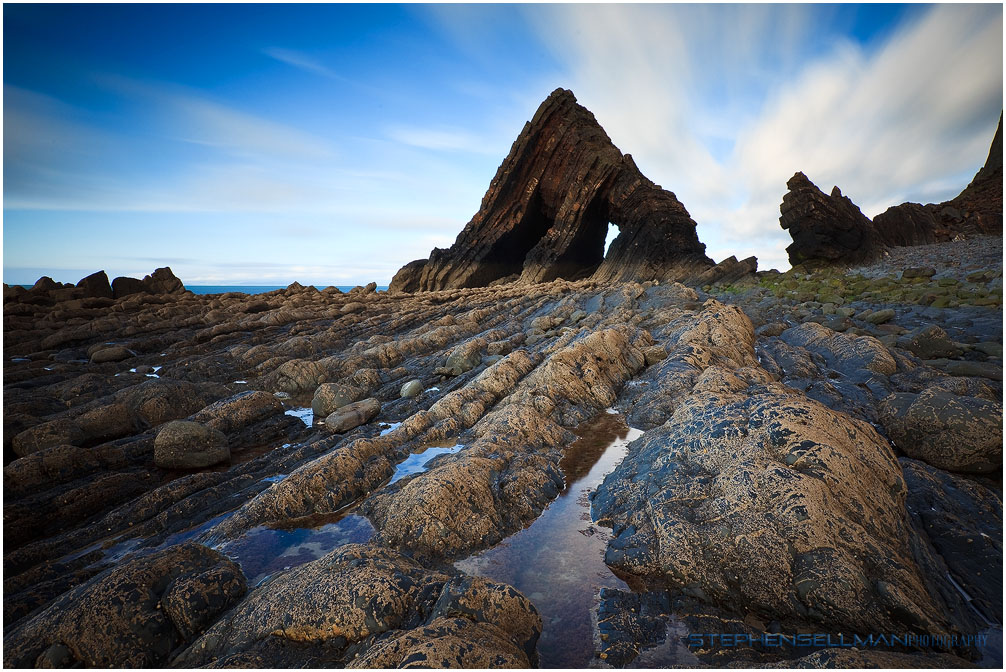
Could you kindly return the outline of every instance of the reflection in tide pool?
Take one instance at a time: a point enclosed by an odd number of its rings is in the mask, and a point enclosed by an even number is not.
[[[218,545],[215,549],[239,563],[250,587],[256,586],[275,574],[320,558],[339,547],[351,543],[364,543],[373,536],[374,529],[366,518],[353,514],[334,514],[330,515],[315,515],[290,521],[299,526],[279,528],[260,526],[252,529],[237,539]]]
[[[314,420],[314,416],[312,408],[308,407],[302,407],[284,411],[286,415],[296,417],[303,421],[307,427],[311,427]]]
[[[411,454],[407,458],[397,465],[395,473],[388,484],[394,483],[405,477],[426,471],[426,464],[435,457],[444,454],[452,454],[461,450],[464,446],[460,444],[455,444],[451,446],[432,446],[427,448],[421,452]]]
[[[603,413],[579,427],[576,432],[581,438],[569,446],[560,464],[566,479],[566,487],[531,526],[512,535],[493,548],[456,563],[457,569],[515,586],[541,611],[543,630],[538,646],[541,667],[586,667],[594,657],[593,625],[592,616],[597,609],[599,591],[603,586],[628,590],[628,586],[611,572],[603,560],[610,531],[591,522],[589,495],[625,456],[628,444],[643,434],[640,430],[628,428],[619,414]]]
[[[403,423],[399,422],[395,422],[390,424],[382,423],[378,426],[382,429],[380,429],[380,436],[384,436],[390,433],[399,427]]]

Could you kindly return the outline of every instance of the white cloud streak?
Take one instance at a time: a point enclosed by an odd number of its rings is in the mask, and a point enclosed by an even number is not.
[[[482,154],[491,152],[494,144],[475,134],[459,128],[428,128],[398,125],[393,125],[386,129],[386,136],[395,142],[411,146],[438,151],[457,151]]]
[[[178,140],[213,147],[235,157],[270,160],[316,160],[329,158],[335,153],[330,141],[299,129],[245,112],[215,101],[200,93],[177,85],[137,80],[115,75],[104,75],[96,77],[99,84],[154,111],[150,116],[168,129]]]
[[[347,81],[346,79],[318,60],[300,51],[273,47],[264,49],[262,53],[278,61],[306,72],[337,81]]]

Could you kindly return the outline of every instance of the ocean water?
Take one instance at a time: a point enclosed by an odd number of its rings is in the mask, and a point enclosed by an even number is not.
[[[195,294],[203,295],[208,294],[219,294],[231,292],[237,292],[251,295],[265,293],[286,288],[289,285],[186,285],[185,288],[191,291]],[[345,293],[354,288],[354,286],[335,286],[341,291]],[[377,286],[378,291],[388,290],[388,286]],[[27,289],[31,289],[32,285],[20,285]],[[329,286],[317,286],[317,289],[322,290]]]
[[[218,294],[222,293],[235,292],[247,294],[259,294],[282,289],[286,289],[287,285],[278,286],[268,285],[263,286],[253,285],[234,285],[230,286],[224,285],[186,285],[186,289],[191,291],[195,294]],[[347,292],[355,286],[336,286],[341,292]],[[378,286],[376,290],[380,291],[387,290],[388,286]],[[329,286],[315,286],[320,290],[326,289]]]

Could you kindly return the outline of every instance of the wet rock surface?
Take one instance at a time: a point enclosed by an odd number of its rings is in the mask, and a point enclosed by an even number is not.
[[[584,507],[570,534],[611,540],[596,551],[613,572],[610,592],[582,602],[595,664],[880,664],[894,659],[842,655],[689,647],[683,637],[692,632],[978,632],[1001,618],[1001,304],[976,299],[1001,296],[1001,266],[953,267],[925,259],[904,267],[933,268],[917,277],[807,271],[743,276],[699,290],[668,282],[557,281],[416,293],[318,291],[301,285],[254,296],[133,293],[116,298],[76,296],[79,289],[40,281],[37,290],[5,291],[4,648],[8,666],[136,665],[141,666],[535,666],[548,628],[542,594],[466,573],[452,563],[492,549],[536,521],[579,476],[571,457],[585,428],[609,408],[642,433]],[[158,441],[176,420],[196,424],[229,450],[230,460],[186,469],[158,460]],[[310,408],[319,389],[342,389],[377,408],[339,433]],[[917,666],[980,660],[974,646],[933,646],[905,654]],[[968,306],[936,307],[922,297],[941,288],[976,298]],[[94,361],[94,353],[118,345],[135,354],[123,361]],[[933,412],[912,425],[903,418],[920,398]],[[959,428],[975,440],[928,449]],[[398,472],[405,460],[425,454],[420,467]],[[535,545],[548,556],[548,538]]]
[[[191,637],[242,597],[245,591],[244,577],[234,563],[212,550],[193,544],[183,544],[144,558],[140,558],[108,571],[66,593],[47,608],[33,615],[5,634],[5,667],[29,667],[45,653],[54,663],[72,661],[90,667],[154,667],[166,664],[174,648]]]
[[[1002,550],[1001,541],[1002,519],[1002,502],[1001,491],[967,478],[947,472],[908,458],[900,458],[908,490],[906,505],[914,523],[937,552],[958,585],[969,596],[972,607],[979,611],[988,622],[993,623],[1002,615]]]

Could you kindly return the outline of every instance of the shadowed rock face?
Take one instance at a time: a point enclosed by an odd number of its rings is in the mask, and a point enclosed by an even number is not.
[[[500,279],[518,279],[523,283],[547,282],[557,278],[576,279],[592,275],[596,280],[682,280],[712,265],[696,235],[695,224],[677,198],[642,175],[629,155],[621,154],[589,111],[579,105],[570,90],[557,89],[546,99],[518,137],[490,185],[479,210],[448,250],[434,249],[428,261],[418,260],[404,266],[391,282],[390,291],[434,290],[486,286]],[[604,243],[609,222],[618,225],[620,233],[604,257]]]
[[[798,172],[786,183],[790,191],[784,196],[781,208],[780,226],[790,232],[793,242],[787,249],[790,263],[794,265],[813,259],[832,261],[862,261],[876,255],[879,251],[872,223],[848,197],[843,196],[837,185],[830,196],[825,194],[802,173]]]
[[[877,257],[884,247],[911,246],[951,240],[958,236],[1001,235],[1003,230],[1002,175],[1002,120],[1001,116],[986,162],[969,185],[954,199],[938,204],[905,203],[895,206],[876,216],[872,222],[836,187],[829,198],[799,171],[786,185],[790,190],[784,197],[781,207],[780,226],[790,232],[794,242],[786,248],[792,265],[814,260],[828,262],[855,263]]]
[[[118,299],[135,293],[164,294],[171,294],[184,291],[183,283],[174,275],[169,267],[157,268],[151,275],[146,276],[141,280],[129,277],[117,277],[112,281],[111,286],[114,298]]]
[[[892,207],[875,218],[874,223],[879,239],[888,245],[915,245],[952,239],[957,235],[1001,235],[1003,228],[1002,175],[1002,120],[1001,116],[986,162],[969,185],[954,199],[942,203],[925,205],[906,203]]]

